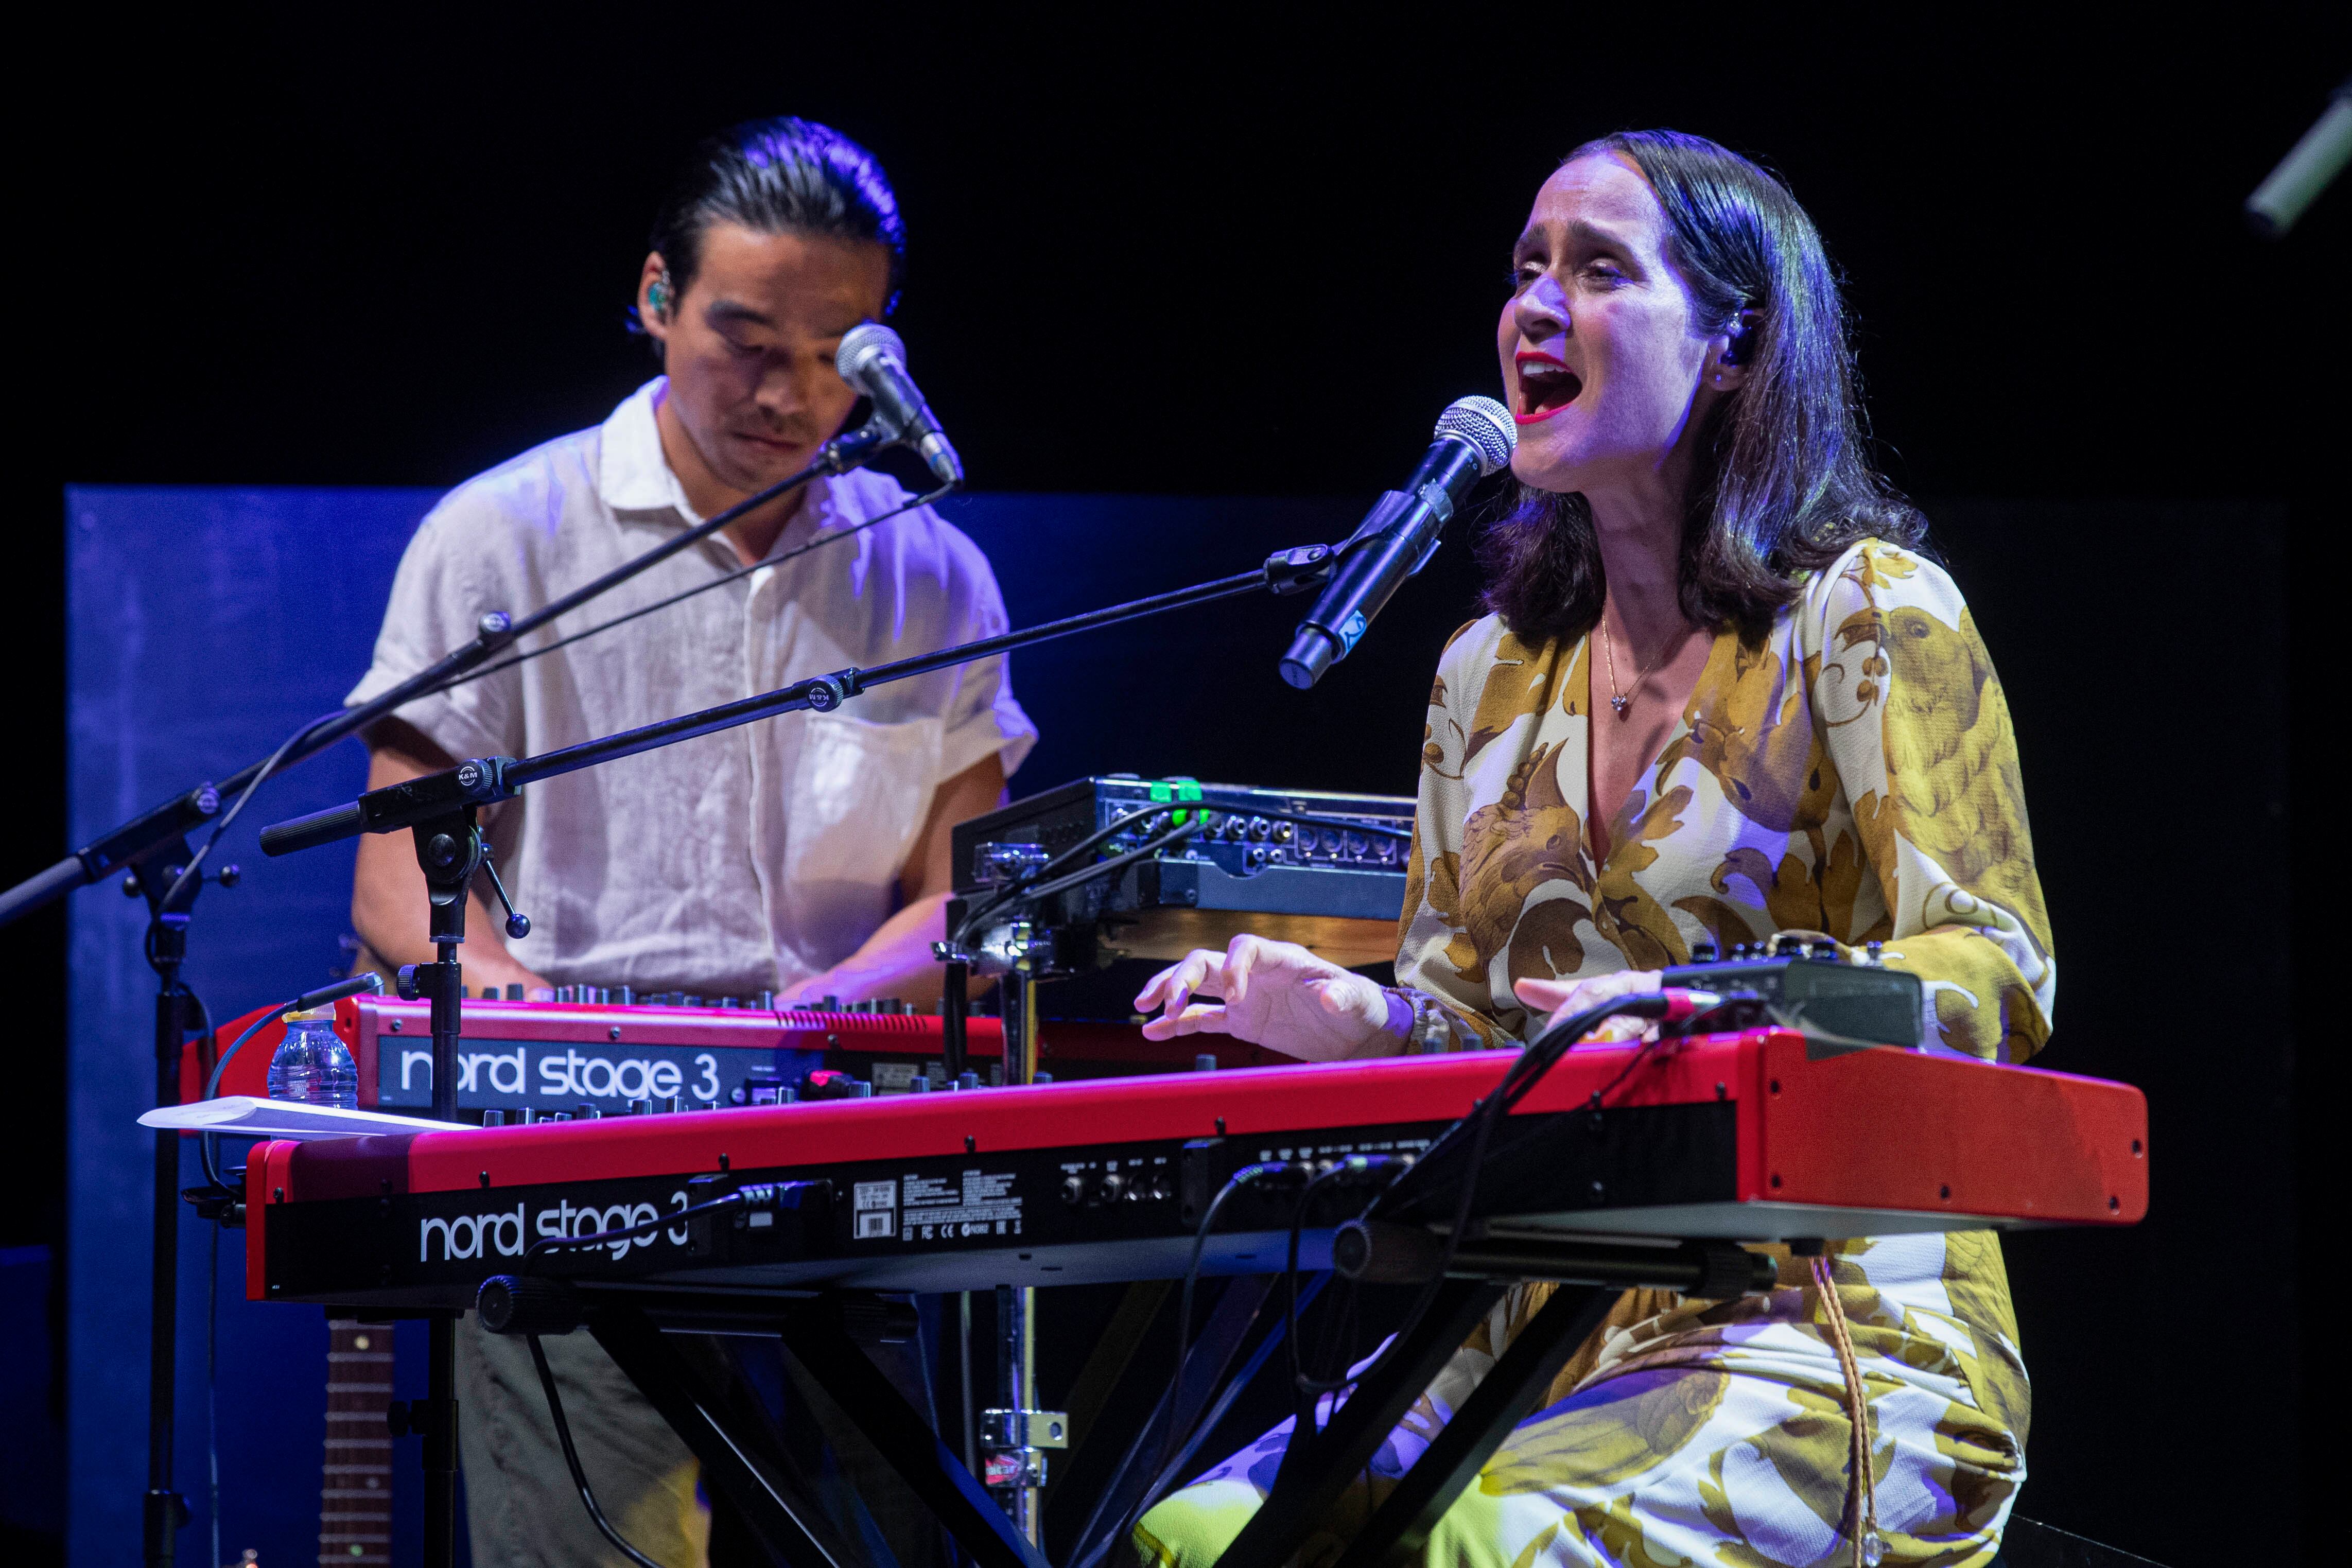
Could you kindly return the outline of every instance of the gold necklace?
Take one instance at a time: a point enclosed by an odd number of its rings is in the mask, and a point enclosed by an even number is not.
[[[1613,693],[1609,701],[1621,721],[1628,718],[1633,697],[1622,692],[1619,684],[1613,654],[1613,640],[1606,623],[1605,605],[1601,625]],[[1656,670],[1673,650],[1674,643],[1670,642],[1658,657],[1646,668],[1637,674],[1634,689],[1637,693],[1642,682]]]

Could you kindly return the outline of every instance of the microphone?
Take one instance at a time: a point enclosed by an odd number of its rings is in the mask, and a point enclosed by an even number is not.
[[[1440,542],[1443,529],[1473,483],[1508,465],[1516,445],[1516,426],[1505,407],[1491,398],[1472,395],[1451,404],[1436,425],[1433,442],[1402,489],[1386,492],[1339,551],[1340,563],[1331,582],[1298,628],[1279,669],[1286,681],[1301,689],[1309,688],[1350,651],[1398,587],[1423,567]]]
[[[285,1011],[309,1011],[364,992],[381,994],[384,983],[380,973],[371,971],[307,993],[295,999]]]
[[[905,345],[896,331],[871,321],[851,330],[841,342],[835,359],[840,374],[856,391],[867,398],[898,439],[911,444],[941,485],[959,485],[964,480],[961,463],[907,371]]]

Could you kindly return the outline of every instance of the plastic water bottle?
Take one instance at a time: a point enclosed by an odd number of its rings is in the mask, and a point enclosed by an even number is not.
[[[268,1092],[271,1099],[346,1109],[357,1109],[357,1071],[352,1057],[333,1027],[334,1009],[331,1006],[285,1015],[286,1032],[268,1071]]]

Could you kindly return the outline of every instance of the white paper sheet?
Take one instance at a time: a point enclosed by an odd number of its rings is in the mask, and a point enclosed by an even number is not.
[[[373,1134],[409,1134],[425,1131],[478,1131],[469,1125],[369,1110],[341,1109],[239,1095],[152,1110],[138,1118],[141,1125],[150,1128],[205,1131],[226,1135],[308,1141]]]

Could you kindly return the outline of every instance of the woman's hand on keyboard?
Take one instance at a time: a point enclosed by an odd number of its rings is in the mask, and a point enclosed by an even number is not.
[[[1134,1000],[1139,1012],[1165,1009],[1143,1026],[1145,1037],[1158,1040],[1194,1034],[1221,1034],[1310,1061],[1394,1054],[1402,1049],[1411,1010],[1391,1005],[1391,994],[1370,979],[1332,963],[1300,945],[1243,934],[1222,952],[1200,948],[1153,977]]]
[[[1618,996],[1655,992],[1662,986],[1660,971],[1630,970],[1570,982],[1521,979],[1514,982],[1514,995],[1532,1012],[1548,1015],[1546,1029]],[[1620,1016],[1605,1019],[1582,1038],[1588,1044],[1655,1037],[1656,1024],[1643,1019]]]

